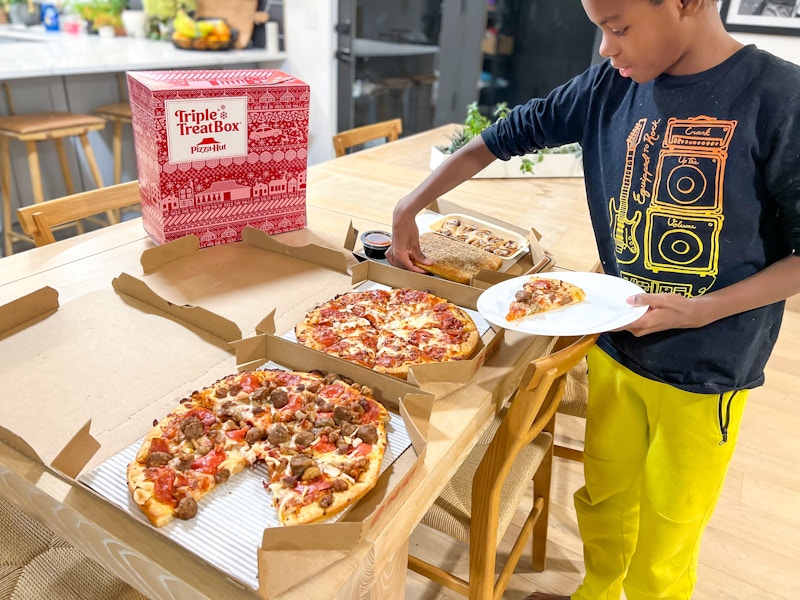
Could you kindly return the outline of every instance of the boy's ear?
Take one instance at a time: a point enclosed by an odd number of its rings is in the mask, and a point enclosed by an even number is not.
[[[680,0],[682,7],[681,13],[685,16],[692,16],[698,12],[705,2],[705,0]]]

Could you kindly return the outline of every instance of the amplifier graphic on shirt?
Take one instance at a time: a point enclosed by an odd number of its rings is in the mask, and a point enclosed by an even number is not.
[[[736,125],[736,121],[722,121],[703,116],[689,119],[669,119],[654,178],[652,199],[645,213],[644,242],[644,263],[646,268],[654,272],[669,272],[713,278],[718,274],[719,238],[723,223],[723,180],[729,145]],[[709,286],[699,285],[703,290]]]

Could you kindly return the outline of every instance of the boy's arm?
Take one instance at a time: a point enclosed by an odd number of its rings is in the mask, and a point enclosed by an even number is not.
[[[388,261],[394,266],[421,273],[425,272],[413,264],[412,260],[429,264],[431,263],[422,253],[419,246],[419,233],[415,219],[416,214],[426,206],[436,199],[470,178],[496,159],[480,136],[476,136],[433,172],[416,188],[398,202],[393,211],[392,236],[392,244],[386,254]]]
[[[800,256],[793,254],[775,263],[746,279],[711,293],[700,296],[689,298],[676,294],[637,294],[627,300],[635,306],[649,305],[648,311],[640,318],[624,328],[638,336],[674,328],[697,328],[729,316],[771,304],[783,300],[800,292]]]

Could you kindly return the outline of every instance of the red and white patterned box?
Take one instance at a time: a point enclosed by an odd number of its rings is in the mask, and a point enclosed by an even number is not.
[[[242,230],[247,224],[273,234],[303,228],[306,224],[306,185],[309,105],[309,85],[282,72],[270,70],[150,71],[128,72],[128,80],[144,227],[158,244],[190,234],[197,234],[202,247],[240,240]]]

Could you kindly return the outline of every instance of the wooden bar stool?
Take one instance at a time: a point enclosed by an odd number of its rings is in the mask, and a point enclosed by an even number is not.
[[[116,103],[106,104],[96,107],[93,111],[93,113],[114,124],[113,134],[114,184],[121,184],[122,160],[122,128],[123,124],[132,124],[130,102],[127,99],[126,85],[122,75],[118,73],[118,79],[121,101]]]
[[[13,240],[32,240],[29,236],[14,231],[12,227],[11,187],[11,166],[9,140],[17,140],[26,144],[34,203],[40,203],[44,201],[42,178],[37,143],[41,141],[50,140],[54,142],[68,195],[74,194],[75,190],[63,142],[63,138],[78,137],[90,170],[98,188],[103,187],[102,177],[88,139],[89,132],[103,129],[106,124],[105,120],[97,116],[64,112],[44,112],[16,115],[14,109],[13,101],[8,84],[4,83],[9,112],[9,116],[0,117],[0,188],[3,198],[2,211],[5,255],[13,254]]]

